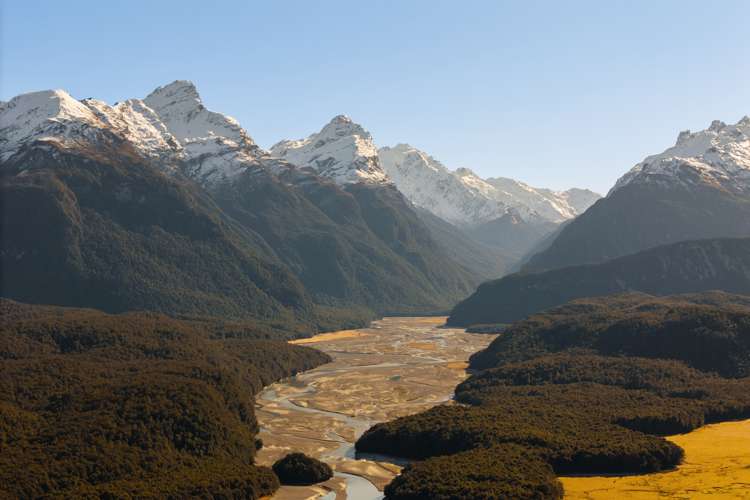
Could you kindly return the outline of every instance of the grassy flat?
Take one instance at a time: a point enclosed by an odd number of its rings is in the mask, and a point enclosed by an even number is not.
[[[566,497],[572,500],[621,498],[642,499],[662,498],[721,499],[747,498],[750,485],[750,420],[708,425],[689,433],[666,438],[685,449],[685,462],[674,471],[635,476],[624,476],[560,477]]]

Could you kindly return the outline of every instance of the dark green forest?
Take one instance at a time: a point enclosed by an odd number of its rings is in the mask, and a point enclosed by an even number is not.
[[[382,453],[420,460],[409,466],[386,489],[387,498],[558,498],[563,491],[554,474],[644,473],[669,469],[681,463],[683,450],[659,436],[687,432],[708,423],[750,417],[750,380],[747,369],[750,356],[750,310],[747,297],[715,293],[660,298],[635,294],[576,301],[509,326],[487,349],[472,356],[471,367],[478,371],[455,389],[458,404],[438,406],[423,413],[372,426],[357,442],[357,451]]]
[[[541,272],[521,272],[483,283],[471,296],[455,306],[447,322],[452,325],[463,326],[514,322],[533,314],[578,298],[592,297],[638,291],[655,295],[665,295],[722,290],[732,293],[750,294],[750,238],[724,238],[681,242],[653,248],[598,264],[573,266]]]
[[[302,453],[291,453],[278,460],[273,464],[272,468],[282,484],[291,485],[311,485],[325,481],[333,477],[333,471],[329,465],[314,458],[308,456]]]
[[[636,182],[620,187],[598,201],[582,214],[563,227],[557,236],[547,246],[531,257],[523,267],[524,271],[535,272],[585,264],[597,264],[640,252],[652,248],[686,241],[722,238],[746,238],[750,233],[750,198],[746,192],[729,190],[724,187],[706,182],[697,176],[689,183],[671,182]],[[670,293],[677,293],[697,290],[675,290]],[[689,175],[690,169],[684,169],[683,174]]]
[[[429,231],[408,202],[393,186],[342,189],[329,181],[295,169],[282,178],[270,173],[275,167],[259,164],[248,168],[230,185],[218,185],[209,189],[164,165],[154,165],[141,158],[130,145],[113,139],[95,148],[56,151],[54,155],[32,148],[4,164],[0,177],[0,293],[3,297],[28,303],[97,308],[111,314],[144,309],[174,316],[235,318],[272,321],[289,329],[302,328],[312,332],[366,325],[379,314],[443,311],[467,295],[483,277],[452,261],[447,251],[433,241]]]
[[[316,350],[266,338],[270,335],[286,335],[273,332],[272,327],[253,323],[179,320],[155,313],[106,314],[96,310],[27,305],[3,299],[0,305],[0,497],[23,498],[45,497],[148,498],[174,497],[255,498],[272,493],[280,484],[272,469],[253,465],[258,427],[254,413],[254,396],[265,384],[330,361],[328,356]]]

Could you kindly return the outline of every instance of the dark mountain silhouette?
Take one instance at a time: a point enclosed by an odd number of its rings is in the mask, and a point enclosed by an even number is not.
[[[750,294],[750,238],[737,239],[717,239],[682,242],[655,248],[595,265],[574,266],[537,273],[519,273],[482,284],[473,295],[455,307],[448,320],[448,324],[459,325],[509,323],[539,311],[562,304],[575,298],[607,295],[628,291],[638,291],[659,295],[694,292],[718,289],[734,293]]]

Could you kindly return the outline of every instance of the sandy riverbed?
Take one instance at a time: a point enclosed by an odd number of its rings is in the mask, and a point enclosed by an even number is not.
[[[466,333],[462,330],[443,328],[444,318],[385,318],[366,329],[335,332],[293,342],[300,344],[310,344],[330,354],[335,360],[331,363],[268,387],[257,399],[257,413],[265,446],[258,456],[258,463],[268,465],[290,451],[300,451],[322,459],[332,465],[338,474],[332,480],[313,487],[284,487],[273,497],[278,500],[292,500],[322,498],[326,500],[358,499],[377,499],[384,486],[399,472],[400,467],[387,461],[355,459],[353,445],[357,437],[374,423],[417,412],[450,400],[455,386],[465,378],[468,357],[488,344],[495,336]],[[750,420],[705,426],[691,433],[667,438],[686,449],[686,462],[675,471],[637,476],[603,477],[561,477],[568,498],[576,500],[633,499],[750,499]]]
[[[324,460],[334,468],[338,475],[332,480],[314,487],[282,487],[274,498],[284,500],[319,498],[343,500],[348,492],[351,498],[378,498],[382,489],[400,470],[400,466],[381,460],[355,460],[353,444],[357,437],[374,423],[421,411],[450,400],[456,385],[466,377],[465,367],[469,356],[489,344],[495,336],[466,333],[463,329],[443,328],[445,317],[418,317],[414,318],[387,318],[373,323],[370,328],[329,333],[293,342],[300,344],[309,344],[333,356],[333,362],[266,388],[257,398],[257,415],[262,429],[260,435],[265,443],[257,458],[258,464],[269,465],[290,451],[300,451]]]

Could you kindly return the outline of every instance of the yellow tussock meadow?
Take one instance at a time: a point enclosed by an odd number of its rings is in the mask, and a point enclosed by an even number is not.
[[[638,500],[655,499],[710,499],[714,500],[735,499],[750,499],[750,420],[709,425],[687,434],[673,436],[666,438],[685,449],[685,462],[674,471],[636,476],[602,477],[566,477],[560,478],[565,490],[565,498],[579,500],[587,499],[597,500],[626,498]]]

